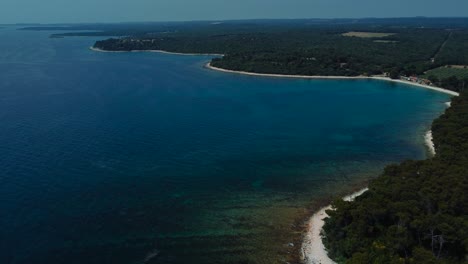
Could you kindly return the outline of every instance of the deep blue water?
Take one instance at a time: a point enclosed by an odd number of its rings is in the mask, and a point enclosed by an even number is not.
[[[87,49],[95,42],[93,38],[50,39],[49,32],[29,32],[5,28],[0,31],[0,263],[114,263],[280,263],[295,253],[284,244],[300,238],[298,223],[309,205],[318,199],[335,195],[379,174],[386,164],[407,159],[421,159],[427,156],[422,137],[432,120],[442,113],[449,96],[437,92],[409,86],[378,81],[297,80],[253,77],[214,72],[203,68],[209,56],[184,56],[150,53],[97,53]]]

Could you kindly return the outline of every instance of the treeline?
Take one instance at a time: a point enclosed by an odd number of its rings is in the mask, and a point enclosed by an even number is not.
[[[436,59],[436,63],[440,65],[440,66],[453,64],[458,65],[467,65],[468,57],[468,32],[459,30],[453,32],[447,42],[441,50],[439,54]]]
[[[434,121],[432,129],[437,153],[435,157],[424,161],[406,161],[401,164],[388,166],[382,175],[370,183],[369,191],[351,203],[337,200],[333,203],[334,210],[327,211],[331,218],[326,219],[324,230],[324,242],[332,258],[342,263],[465,263],[468,252],[468,93],[464,93],[460,96],[453,99],[452,105],[443,116]]]
[[[425,64],[429,62],[431,54],[443,40],[445,32],[416,30],[387,30],[397,35],[377,39],[371,38],[346,37],[341,35],[349,30],[329,30],[315,30],[311,32],[299,32],[295,34],[282,34],[279,40],[273,37],[267,42],[274,47],[265,50],[253,43],[248,45],[257,46],[258,51],[240,50],[227,54],[224,58],[212,60],[214,66],[235,70],[241,70],[262,73],[275,73],[279,74],[349,76],[368,75],[378,75],[388,72],[401,65]]]

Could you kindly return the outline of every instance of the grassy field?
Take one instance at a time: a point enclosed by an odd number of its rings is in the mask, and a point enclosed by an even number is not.
[[[423,77],[427,78],[428,76],[433,75],[440,79],[449,78],[447,77],[455,76],[459,79],[461,79],[468,78],[468,67],[464,69],[464,66],[453,66],[449,67],[447,66],[443,66],[445,67],[440,67],[426,72],[423,76]]]
[[[341,35],[348,37],[369,38],[381,38],[391,36],[396,34],[392,33],[381,33],[367,32],[363,32],[351,31],[353,32],[348,32]]]

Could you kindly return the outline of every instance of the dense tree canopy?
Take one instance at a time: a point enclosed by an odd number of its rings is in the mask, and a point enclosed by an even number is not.
[[[365,74],[382,74],[398,67],[402,73],[411,74],[422,73],[432,66],[431,59],[445,40],[448,34],[445,30],[435,29],[405,29],[381,28],[380,31],[388,31],[396,34],[391,36],[376,38],[349,37],[341,35],[351,30],[369,30],[369,28],[296,28],[284,30],[233,33],[228,31],[223,34],[207,34],[193,35],[185,33],[166,34],[162,36],[140,37],[130,37],[100,41],[96,43],[95,47],[107,50],[129,51],[134,50],[160,50],[191,53],[222,53],[226,56],[212,60],[213,65],[222,68],[263,73],[295,74],[302,75],[340,75],[353,76]]]

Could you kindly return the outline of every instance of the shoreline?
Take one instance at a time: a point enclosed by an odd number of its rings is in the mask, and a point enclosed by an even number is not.
[[[433,137],[432,130],[429,130],[425,135],[424,137],[426,146],[428,147],[429,152],[433,157],[436,153],[435,146],[433,141]]]
[[[142,50],[122,51],[110,51],[97,48],[93,47],[88,47],[91,51],[107,53],[138,53],[142,52],[155,53],[169,54],[174,55],[193,56],[225,56],[222,54],[200,53],[184,53],[172,52],[161,50]]]
[[[301,247],[301,257],[302,261],[306,264],[334,264],[335,262],[328,257],[328,253],[323,243],[321,232],[324,225],[325,224],[324,219],[328,217],[327,210],[331,210],[333,206],[329,205],[322,208],[315,213],[309,220],[307,224],[307,232],[303,239],[303,243]],[[356,197],[358,197],[368,191],[368,188],[364,188],[347,196],[343,197],[343,201],[354,201]]]
[[[221,72],[237,74],[253,76],[262,77],[285,78],[307,79],[330,80],[378,80],[406,84],[422,88],[424,88],[444,93],[454,96],[459,96],[459,93],[449,90],[437,87],[406,81],[398,79],[392,79],[388,77],[372,76],[321,76],[299,75],[271,74],[255,73],[243,71],[239,71],[229,70],[213,66],[212,66],[210,62],[204,66],[208,69]]]
[[[229,70],[217,67],[211,65],[211,61],[205,64],[205,68],[212,70],[221,72],[230,73],[253,76],[264,77],[285,78],[308,79],[350,80],[378,80],[406,84],[414,86],[428,89],[448,94],[455,96],[459,96],[459,93],[449,90],[437,87],[406,81],[399,79],[392,79],[388,77],[378,76],[330,76],[296,75],[276,74],[256,73],[244,71],[239,71]],[[88,48],[96,52],[113,53],[142,52],[167,54],[189,56],[224,56],[224,54],[208,53],[186,53],[172,52],[161,50],[143,50],[121,51],[109,51],[97,48],[93,46]]]

